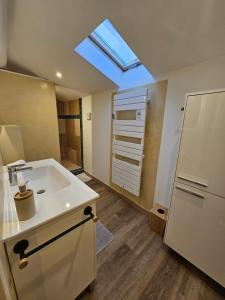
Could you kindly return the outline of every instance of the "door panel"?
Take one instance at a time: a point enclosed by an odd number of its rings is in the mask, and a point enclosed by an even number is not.
[[[176,251],[211,277],[225,287],[225,264],[224,260],[225,246],[225,199],[208,193],[192,187],[190,186],[175,182],[173,194],[165,236],[165,243]]]
[[[13,247],[20,239],[27,239],[29,243],[28,251],[34,248],[84,219],[83,208],[75,212],[60,217],[55,220],[28,232],[12,240],[6,241],[6,247],[19,300],[61,300],[63,299],[72,300],[90,284],[95,278],[95,226],[92,220],[91,220],[62,237],[39,251],[28,258],[29,262],[28,266],[23,269],[19,269],[19,256],[13,252]],[[95,211],[95,205],[92,205],[93,211]]]
[[[210,94],[189,96],[187,102],[179,155],[176,176],[177,181],[215,194],[220,196],[225,197],[225,186],[224,182],[225,174],[225,161],[224,157],[225,153],[225,92],[223,92]]]

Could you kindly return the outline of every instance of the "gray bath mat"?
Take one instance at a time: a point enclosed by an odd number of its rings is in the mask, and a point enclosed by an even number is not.
[[[97,254],[103,250],[114,238],[114,236],[99,220],[96,225],[96,252]]]

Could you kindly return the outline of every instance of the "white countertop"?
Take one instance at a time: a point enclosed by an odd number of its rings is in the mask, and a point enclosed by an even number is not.
[[[33,189],[35,199],[35,203],[37,212],[32,218],[25,221],[19,221],[17,215],[13,195],[18,191],[18,187],[13,187],[9,186],[8,173],[5,167],[4,169],[3,180],[4,192],[3,231],[2,239],[7,240],[47,222],[59,216],[69,212],[97,198],[99,195],[79,179],[53,159],[44,160],[27,163],[26,166],[31,166],[37,172],[47,166],[54,175],[59,186],[53,182],[50,182],[51,186],[50,190],[45,186],[45,177],[41,178],[35,182],[36,186],[32,184],[32,179],[28,182],[27,187]],[[45,193],[38,195],[36,191],[42,188],[47,189],[48,191]],[[23,172],[25,177],[26,180],[26,172]],[[32,170],[28,173],[32,175]]]

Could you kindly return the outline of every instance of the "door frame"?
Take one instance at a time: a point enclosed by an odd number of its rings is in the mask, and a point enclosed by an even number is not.
[[[74,175],[77,175],[83,172],[84,172],[84,168],[83,151],[83,126],[82,109],[82,98],[79,98],[79,103],[80,119],[79,117],[80,121],[80,139],[81,155],[81,167],[71,171]]]

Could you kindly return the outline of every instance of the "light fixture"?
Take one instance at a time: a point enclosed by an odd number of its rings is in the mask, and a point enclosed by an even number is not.
[[[62,78],[62,73],[57,71],[56,74],[56,75],[58,78]]]

